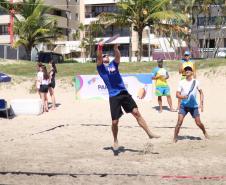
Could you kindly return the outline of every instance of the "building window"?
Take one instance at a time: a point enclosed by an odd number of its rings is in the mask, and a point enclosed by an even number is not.
[[[7,11],[0,7],[0,15],[8,15]]]
[[[105,12],[116,12],[116,6],[114,4],[110,4],[108,5],[104,5],[90,6],[86,7],[86,18],[93,17],[95,17],[99,15],[100,13]]]
[[[198,21],[197,24],[198,26],[213,25],[211,26],[217,25],[226,24],[226,16],[217,16],[219,17],[215,16],[211,16],[213,17],[198,17]]]
[[[199,44],[200,48],[203,48],[203,39],[199,39]]]
[[[103,33],[99,32],[100,33],[96,33],[97,37],[110,37],[116,34],[120,34],[121,37],[126,37],[130,35],[130,32],[129,27],[122,27],[116,26],[112,25],[114,26],[110,26],[106,28],[105,28]]]
[[[75,20],[79,20],[79,14],[77,13],[75,13]]]
[[[204,40],[202,39],[199,40],[200,46],[200,48],[204,48],[202,47],[209,48],[207,47],[211,48],[215,48],[215,40],[213,39],[208,40],[207,38],[205,41],[205,44],[204,42]],[[206,45],[204,47],[204,44]]]
[[[0,28],[0,35],[9,35],[8,30],[8,25],[1,25]]]
[[[57,10],[55,9],[53,14],[57,16],[62,16],[62,14],[61,10]]]
[[[209,48],[215,48],[215,40],[214,39],[210,39],[209,42]]]

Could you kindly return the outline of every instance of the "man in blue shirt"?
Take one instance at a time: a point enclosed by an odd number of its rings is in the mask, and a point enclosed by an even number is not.
[[[117,44],[114,46],[115,58],[114,60],[110,62],[109,57],[108,55],[103,55],[102,49],[103,47],[103,42],[98,43],[97,54],[97,70],[104,82],[107,87],[109,94],[109,99],[112,121],[112,131],[114,139],[113,149],[116,150],[118,149],[118,141],[117,137],[118,133],[118,127],[119,119],[122,115],[123,114],[122,110],[122,106],[126,113],[131,113],[136,119],[138,123],[144,130],[150,138],[158,138],[161,136],[158,136],[152,133],[151,132],[148,127],[145,121],[141,115],[135,102],[132,97],[128,92],[125,86],[119,71],[118,67],[120,63],[120,59],[121,55],[119,49],[118,50],[119,45]]]

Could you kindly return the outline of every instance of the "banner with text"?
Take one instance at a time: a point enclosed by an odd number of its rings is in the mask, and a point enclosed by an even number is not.
[[[75,81],[76,99],[108,99],[109,97],[107,88],[104,83],[102,79],[99,75],[76,75],[75,77]],[[131,94],[134,99],[138,99],[151,100],[152,96],[152,83],[151,74],[124,74],[126,75],[122,75],[123,80],[126,87],[129,93]]]

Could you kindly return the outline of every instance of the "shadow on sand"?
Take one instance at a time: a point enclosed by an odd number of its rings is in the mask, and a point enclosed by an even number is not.
[[[124,153],[128,151],[129,152],[140,153],[144,152],[141,150],[137,150],[125,148],[124,146],[120,146],[116,151],[113,147],[105,147],[102,149],[107,150],[112,150],[112,151],[114,155],[114,156],[118,156],[120,153]]]
[[[159,106],[156,106],[152,107],[152,108],[158,111],[160,110],[160,107]],[[169,106],[164,106],[162,107],[164,111],[165,110],[169,111],[171,110],[167,107]]]
[[[114,156],[118,156],[120,153],[131,152],[139,154],[143,155],[141,154],[159,154],[159,152],[153,152],[149,145],[148,145],[146,146],[145,146],[144,150],[136,150],[123,147],[125,146],[120,146],[117,150],[112,147],[105,147],[102,149],[107,150],[111,150],[113,152]]]
[[[48,102],[48,107],[51,108],[52,108],[52,103],[50,102]],[[58,107],[62,105],[60,103],[56,103],[56,107]]]
[[[162,107],[164,112],[164,110],[171,112],[178,112],[175,110],[171,111],[168,106],[164,106]],[[157,111],[160,111],[160,107],[159,106],[158,106],[151,107]]]
[[[189,136],[185,135],[187,136],[178,136],[177,139],[180,140],[203,140],[199,137]]]

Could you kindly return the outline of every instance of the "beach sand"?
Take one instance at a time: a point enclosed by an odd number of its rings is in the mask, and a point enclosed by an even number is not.
[[[8,120],[0,117],[0,184],[11,185],[49,185],[100,184],[128,184],[132,185],[143,184],[159,184],[186,185],[190,184],[207,185],[211,184],[220,185],[226,184],[226,115],[225,111],[226,99],[225,73],[226,68],[212,69],[199,71],[197,75],[202,87],[205,96],[204,111],[201,115],[201,119],[204,124],[211,139],[206,141],[201,131],[195,124],[190,115],[186,117],[179,135],[179,140],[175,145],[172,141],[178,113],[165,110],[160,114],[156,109],[157,101],[155,96],[151,102],[137,101],[140,111],[154,133],[161,135],[159,139],[149,139],[130,114],[126,114],[121,118],[118,135],[120,148],[118,155],[114,155],[112,147],[111,121],[108,102],[103,100],[76,100],[71,78],[58,80],[56,89],[57,109],[38,116],[19,116]],[[5,98],[8,102],[16,98],[38,98],[37,94],[29,94],[34,79],[23,79],[16,77],[11,84],[0,84],[0,97]],[[179,75],[175,73],[170,73],[169,83],[171,87],[174,108],[178,104],[175,96]],[[163,105],[167,106],[166,98]]]

